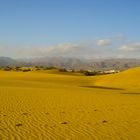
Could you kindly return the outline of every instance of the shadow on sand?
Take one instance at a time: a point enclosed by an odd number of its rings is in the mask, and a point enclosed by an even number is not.
[[[136,95],[140,95],[140,93],[130,92],[124,92],[120,94],[127,94]]]
[[[98,86],[82,86],[80,87],[93,88],[103,89],[116,90],[124,90],[126,89],[118,88],[110,87]]]

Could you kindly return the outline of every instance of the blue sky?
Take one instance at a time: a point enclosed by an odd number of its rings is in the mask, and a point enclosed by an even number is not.
[[[129,52],[125,56],[132,57],[140,54],[138,53],[139,48],[140,34],[140,27],[139,29],[140,21],[140,0],[0,0],[0,48],[1,50],[0,55],[10,55],[10,52],[8,53],[5,52],[4,48],[13,49],[16,53],[13,52],[12,56],[16,55],[17,51],[15,50],[21,48],[20,53],[23,49],[24,52],[28,51],[28,49],[35,48],[39,51],[39,47],[46,48],[51,48],[63,46],[67,44],[71,44],[71,45],[76,43],[80,45],[84,43],[89,45],[89,42],[92,42],[90,48],[96,44],[97,48],[98,41],[103,40],[105,41],[109,39],[110,41],[110,52],[108,52],[107,56],[113,54],[113,49],[120,48],[119,51],[121,50]],[[116,36],[121,36],[123,41],[119,42],[116,42]],[[56,49],[50,49],[56,52]],[[135,49],[137,52],[134,52]],[[122,54],[124,53],[118,52]],[[109,51],[109,49],[106,50]]]

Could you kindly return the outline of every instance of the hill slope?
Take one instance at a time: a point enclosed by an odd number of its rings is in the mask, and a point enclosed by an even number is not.
[[[12,66],[17,63],[16,60],[13,59],[8,57],[0,57],[0,66]]]
[[[116,74],[105,75],[103,76],[96,77],[96,82],[95,80],[94,85],[99,86],[111,87],[120,88],[127,89],[131,90],[130,89],[134,91],[138,91],[139,90],[140,92],[140,67],[136,67],[136,68],[129,69],[120,73]]]

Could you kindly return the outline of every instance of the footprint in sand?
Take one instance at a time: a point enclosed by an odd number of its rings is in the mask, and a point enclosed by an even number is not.
[[[68,124],[68,122],[60,122],[60,124]]]
[[[92,123],[90,122],[87,123],[88,125],[92,125]]]
[[[64,114],[66,113],[63,111],[59,113]]]
[[[28,113],[22,113],[22,115],[28,115]]]
[[[103,120],[102,123],[107,123],[109,121]]]
[[[47,112],[44,114],[49,115],[49,113]]]
[[[20,123],[15,125],[18,127],[21,126],[24,126]]]

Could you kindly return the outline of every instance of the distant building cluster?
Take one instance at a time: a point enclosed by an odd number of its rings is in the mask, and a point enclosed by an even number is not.
[[[118,70],[106,70],[100,73],[106,74],[110,74],[117,73],[121,72]]]

